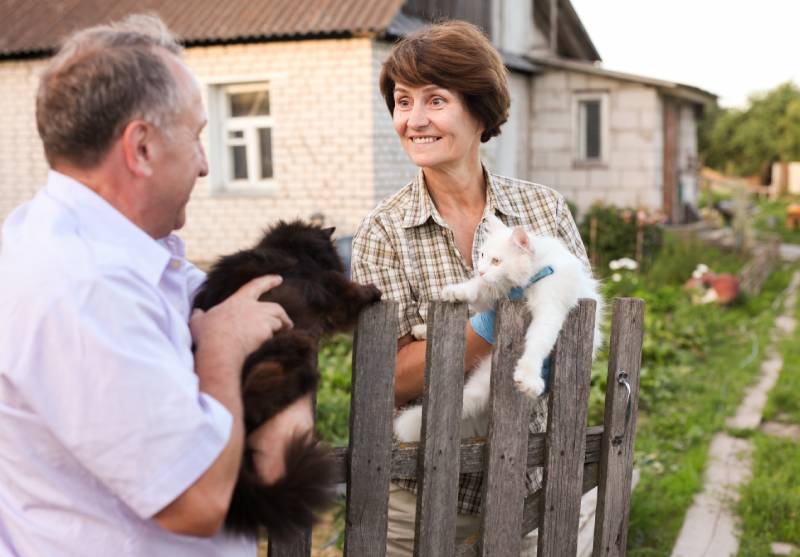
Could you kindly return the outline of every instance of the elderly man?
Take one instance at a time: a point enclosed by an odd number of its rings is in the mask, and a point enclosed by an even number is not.
[[[282,280],[272,275],[254,280],[218,307],[190,315],[191,300],[204,275],[185,260],[180,240],[170,233],[185,224],[185,208],[197,177],[207,174],[207,161],[199,135],[207,121],[196,82],[180,58],[180,48],[157,17],[134,16],[119,24],[86,29],[70,38],[42,75],[37,100],[37,124],[51,170],[46,185],[34,198],[11,214],[4,225],[0,265],[0,555],[125,555],[150,556],[255,555],[254,540],[226,536],[221,530],[238,472],[245,441],[259,454],[258,469],[265,480],[273,481],[283,473],[283,448],[293,432],[308,429],[313,421],[308,399],[296,403],[244,440],[239,374],[246,355],[291,321],[279,305],[258,302],[258,297]]]

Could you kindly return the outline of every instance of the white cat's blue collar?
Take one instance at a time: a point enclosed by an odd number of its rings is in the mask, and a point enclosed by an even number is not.
[[[554,273],[553,267],[548,265],[540,270],[531,277],[525,287],[515,287],[511,289],[507,296],[509,300],[515,301],[522,299],[524,293],[524,289],[532,285],[542,279]]]

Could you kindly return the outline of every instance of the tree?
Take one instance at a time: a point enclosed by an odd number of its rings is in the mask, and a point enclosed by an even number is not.
[[[762,173],[767,165],[777,161],[787,162],[800,160],[800,88],[792,82],[787,82],[764,94],[751,96],[748,101],[748,107],[743,110],[714,108],[708,111],[699,128],[699,148],[704,164],[728,174],[744,176]]]

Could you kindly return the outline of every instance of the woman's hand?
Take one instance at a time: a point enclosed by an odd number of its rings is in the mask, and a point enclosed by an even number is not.
[[[254,466],[259,477],[265,484],[270,485],[275,483],[286,475],[286,452],[289,446],[295,438],[313,434],[314,420],[311,393],[294,402],[253,431],[247,438],[247,446],[253,450]]]

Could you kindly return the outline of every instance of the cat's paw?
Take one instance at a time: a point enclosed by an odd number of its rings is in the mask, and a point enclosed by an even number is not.
[[[404,443],[417,442],[420,440],[420,434],[422,418],[422,406],[413,406],[400,412],[394,420],[394,432],[397,440]]]
[[[419,324],[411,327],[411,335],[417,340],[426,340],[427,336],[427,324]]]
[[[515,370],[513,378],[516,386],[522,393],[531,398],[535,398],[541,395],[544,391],[546,386],[541,374],[541,366],[537,366],[525,361],[520,361]]]
[[[476,294],[475,289],[470,287],[468,283],[463,284],[449,285],[442,290],[441,296],[443,301],[454,302],[466,302],[470,303],[474,301]]]

